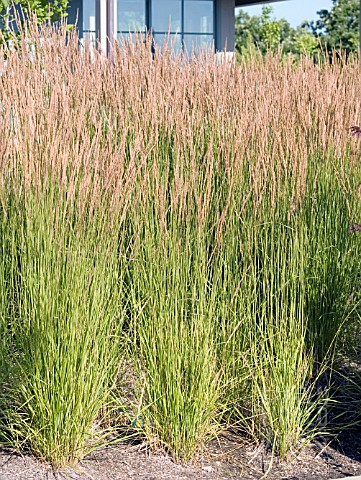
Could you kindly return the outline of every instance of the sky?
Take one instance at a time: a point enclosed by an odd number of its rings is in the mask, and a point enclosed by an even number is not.
[[[290,23],[292,27],[296,27],[301,24],[305,20],[314,20],[318,19],[317,11],[319,11],[323,9],[330,10],[332,6],[332,0],[288,0],[266,4],[273,7],[274,16],[278,19],[285,18]],[[252,15],[261,15],[262,5],[258,6],[244,7],[241,9]]]

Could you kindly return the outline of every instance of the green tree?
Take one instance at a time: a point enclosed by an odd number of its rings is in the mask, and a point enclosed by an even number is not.
[[[305,53],[312,54],[317,50],[318,42],[310,30],[307,23],[300,26],[295,29],[284,19],[277,20],[273,15],[273,11],[272,7],[263,7],[261,16],[251,16],[241,9],[236,17],[235,29],[236,35],[236,50],[239,55],[243,55],[252,48],[257,48],[263,55],[269,50],[276,50],[280,47],[284,55],[291,55],[298,56]]]
[[[359,30],[360,8],[360,0],[332,0],[333,4],[331,10],[322,10],[318,12],[319,19],[308,24],[315,37],[320,39],[321,43],[326,50],[331,53],[333,49],[338,49],[341,47],[346,53],[357,52],[359,47]]]
[[[17,30],[17,22],[24,24],[31,15],[35,14],[39,26],[49,21],[54,22],[61,20],[67,17],[69,0],[0,0],[0,23],[3,28],[2,34],[3,34],[5,40],[12,38]]]
[[[278,48],[278,46],[281,40],[284,26],[281,21],[277,21],[272,15],[273,11],[272,7],[263,7],[261,16],[251,16],[242,10],[241,9],[236,17],[235,32],[236,30],[236,48],[239,53],[244,53],[251,45],[255,46],[263,53],[270,49]]]

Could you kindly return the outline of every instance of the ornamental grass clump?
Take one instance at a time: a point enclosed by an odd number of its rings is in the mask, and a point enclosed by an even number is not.
[[[361,112],[353,100],[361,88],[358,63],[354,60],[317,64],[305,56],[298,63],[271,53],[264,58],[249,57],[239,63],[218,61],[210,51],[184,55],[166,44],[151,55],[151,38],[115,44],[109,57],[62,26],[38,29],[30,23],[21,33],[21,42],[1,52],[0,79],[0,207],[0,350],[1,402],[0,433],[1,442],[32,453],[57,467],[76,463],[91,450],[107,442],[122,440],[131,431],[180,461],[190,459],[225,427],[266,445],[283,458],[329,425],[319,425],[329,392],[320,385],[336,354],[352,331],[359,302],[358,263],[361,242],[347,230],[360,217],[360,152],[342,125],[353,125]],[[127,386],[121,374],[127,368]]]
[[[127,195],[123,195],[133,180],[128,176],[132,169],[132,160],[126,162],[124,150],[105,133],[112,118],[105,118],[100,99],[89,102],[88,94],[92,89],[90,60],[83,81],[80,77],[85,61],[78,50],[77,38],[67,38],[63,32],[46,29],[43,33],[47,42],[33,30],[32,37],[34,48],[29,59],[23,48],[10,53],[0,79],[2,145],[1,169],[2,289],[2,342],[6,347],[6,355],[2,359],[5,375],[1,397],[2,408],[1,437],[6,444],[28,450],[56,467],[74,464],[88,452],[108,440],[102,418],[111,407],[113,387],[121,371],[122,359],[120,342],[125,312],[121,263],[124,246],[122,239],[122,219]],[[126,163],[129,171],[120,172]],[[14,74],[18,76],[16,83],[12,79]],[[116,158],[116,168],[110,167]]]

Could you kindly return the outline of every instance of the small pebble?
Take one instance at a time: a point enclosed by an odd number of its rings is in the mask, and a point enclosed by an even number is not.
[[[212,466],[204,466],[203,465],[202,470],[207,472],[211,472],[215,469],[213,469]]]

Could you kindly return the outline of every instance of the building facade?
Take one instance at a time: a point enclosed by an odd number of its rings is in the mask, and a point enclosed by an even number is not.
[[[169,36],[176,49],[184,47],[189,50],[206,46],[213,48],[217,51],[234,51],[234,37],[235,7],[261,3],[265,0],[140,0],[70,0],[69,17],[69,23],[77,23],[79,33],[81,38],[99,39],[104,48],[114,38],[121,39],[137,32],[151,31],[156,43],[161,45]]]

